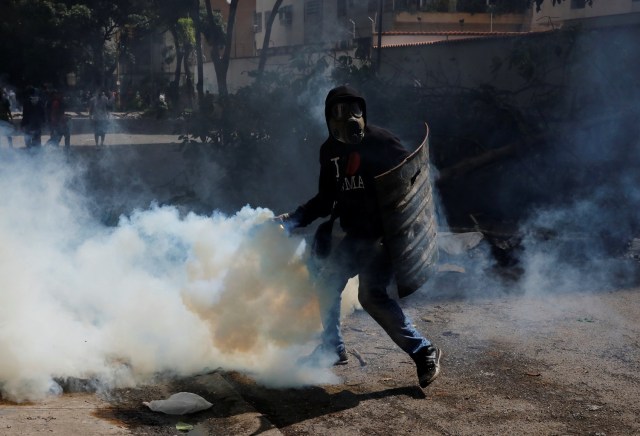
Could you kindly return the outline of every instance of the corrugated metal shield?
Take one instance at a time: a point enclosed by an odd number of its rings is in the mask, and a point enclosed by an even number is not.
[[[438,257],[436,234],[437,229],[432,187],[429,168],[429,131],[427,125],[425,138],[418,148],[400,165],[376,177],[376,189],[384,227],[385,236],[384,240],[389,249],[396,275],[399,296],[404,297],[416,291],[434,274]]]

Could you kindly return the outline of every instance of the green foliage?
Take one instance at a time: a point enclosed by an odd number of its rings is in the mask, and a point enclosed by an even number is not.
[[[0,15],[3,21],[0,25],[0,58],[12,60],[3,65],[4,80],[20,87],[30,84],[39,85],[49,82],[55,86],[64,85],[66,74],[73,71],[79,76],[80,86],[90,84],[102,84],[106,76],[113,70],[118,48],[109,43],[114,37],[119,27],[127,25],[137,26],[145,21],[147,0],[115,0],[107,2],[98,0],[9,0],[0,2]]]
[[[213,11],[213,20],[211,21],[207,19],[206,13],[201,13],[201,19],[200,21],[202,29],[202,33],[207,41],[211,44],[215,41],[221,41],[225,40],[226,36],[226,24],[222,15],[220,12]]]
[[[188,44],[193,46],[195,43],[195,29],[193,21],[191,18],[179,18],[177,22],[178,34],[181,44]]]
[[[260,82],[240,89],[237,93],[227,97],[224,108],[227,112],[223,118],[223,102],[219,100],[206,104],[204,110],[187,114],[187,133],[184,137],[185,142],[200,141],[214,144],[234,147],[240,144],[251,149],[261,143],[284,140],[292,135],[305,137],[307,128],[301,131],[299,126],[307,126],[311,121],[305,108],[297,102],[299,96],[308,93],[310,89],[329,86],[329,79],[325,74],[329,64],[326,55],[317,53],[307,47],[292,56],[289,63],[277,71],[265,71]],[[223,144],[223,131],[228,132]],[[255,77],[256,72],[248,72]],[[290,121],[283,124],[282,120]]]

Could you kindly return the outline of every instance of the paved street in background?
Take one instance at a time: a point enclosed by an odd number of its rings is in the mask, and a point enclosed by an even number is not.
[[[112,123],[105,139],[105,145],[126,145],[162,143],[164,144],[179,143],[178,135],[185,132],[171,132],[171,123],[155,120],[139,120],[140,124],[147,124],[146,128],[138,129],[134,132],[127,132],[126,126],[138,121],[131,119],[127,113],[114,113],[111,119]],[[74,114],[71,119],[71,147],[96,146],[95,139],[92,130],[91,122],[86,114]],[[23,132],[17,130],[13,136],[13,146],[20,149],[25,145]],[[46,144],[50,137],[48,127],[44,126],[42,133],[42,145]],[[8,146],[5,136],[0,136],[0,147],[4,148]],[[19,126],[20,118],[19,113],[14,113],[14,124]],[[64,147],[64,137],[60,142],[60,146]]]
[[[146,144],[154,144],[161,143],[165,144],[180,143],[178,139],[178,135],[148,134],[107,133],[105,141],[105,146]],[[82,133],[84,134],[71,134],[71,147],[77,147],[96,146],[93,134]],[[13,137],[13,145],[17,148],[24,148],[24,137],[20,135]],[[49,139],[50,135],[42,135],[42,142],[43,146]],[[5,138],[0,138],[1,147],[7,147],[7,143]],[[62,138],[60,148],[64,148],[64,140]]]

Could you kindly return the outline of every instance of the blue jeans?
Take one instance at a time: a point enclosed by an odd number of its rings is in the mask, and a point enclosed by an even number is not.
[[[387,287],[391,281],[393,273],[391,262],[388,252],[379,239],[365,239],[352,237],[347,235],[332,251],[328,258],[321,260],[313,259],[313,264],[311,269],[314,274],[319,297],[323,327],[322,340],[324,345],[340,351],[345,349],[340,326],[340,314],[341,294],[349,279],[359,274],[358,300],[364,309],[385,331],[394,342],[404,351],[411,356],[424,348],[428,347],[432,344],[414,328],[397,301],[387,295]]]

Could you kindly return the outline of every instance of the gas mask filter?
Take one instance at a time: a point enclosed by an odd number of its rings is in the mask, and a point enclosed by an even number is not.
[[[357,144],[361,142],[364,136],[364,130],[365,124],[362,109],[357,101],[350,101],[348,102],[341,102],[334,104],[331,108],[329,122],[329,127],[331,135],[340,142],[348,144]]]

